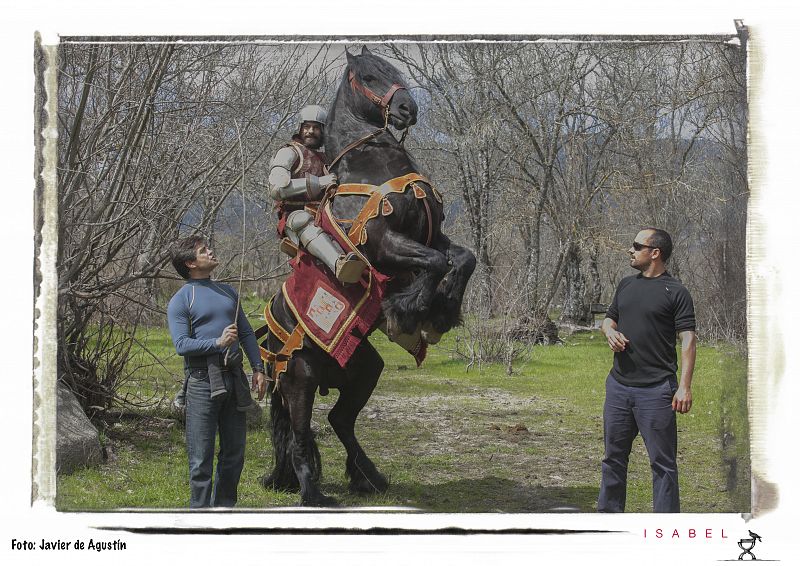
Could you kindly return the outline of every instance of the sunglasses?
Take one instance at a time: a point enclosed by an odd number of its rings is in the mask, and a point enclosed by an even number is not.
[[[644,248],[653,249],[659,249],[659,248],[639,243],[634,241],[632,245],[635,251],[640,251]]]

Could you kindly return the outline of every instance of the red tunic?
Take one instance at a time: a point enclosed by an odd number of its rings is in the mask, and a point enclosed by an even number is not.
[[[291,179],[304,178],[307,174],[319,177],[326,174],[325,169],[327,160],[323,152],[310,149],[294,140],[286,145],[293,148],[298,155],[292,167],[291,174]],[[285,228],[288,215],[292,212],[303,209],[307,206],[315,207],[319,204],[320,200],[309,200],[306,195],[299,195],[289,200],[284,200],[277,203],[276,207],[278,214],[278,225],[277,229],[279,237],[286,237]]]

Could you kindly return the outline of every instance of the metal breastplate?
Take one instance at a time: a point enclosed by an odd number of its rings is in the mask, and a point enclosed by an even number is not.
[[[326,164],[326,159],[323,152],[312,150],[297,142],[292,142],[290,145],[298,151],[300,158],[291,171],[291,175],[292,179],[305,177],[306,173],[319,177],[325,175],[324,167]]]

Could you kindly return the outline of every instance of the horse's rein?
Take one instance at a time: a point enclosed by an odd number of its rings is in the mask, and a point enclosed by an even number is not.
[[[389,121],[389,105],[394,94],[399,90],[407,90],[406,87],[394,82],[383,97],[378,96],[369,88],[358,82],[354,73],[351,69],[348,74],[348,80],[354,92],[359,92],[366,96],[368,100],[382,109],[384,117],[384,125],[375,131],[346,146],[331,162],[326,168],[327,174],[337,164],[340,159],[350,151],[383,133],[388,129]],[[408,131],[407,127],[403,133],[400,142],[402,145]]]
[[[338,162],[342,157],[352,150],[359,146],[376,137],[386,131],[388,127],[388,107],[386,107],[385,116],[385,122],[383,127],[351,143],[342,150],[326,167],[327,172],[330,173],[330,171]]]
[[[348,77],[351,87],[355,91],[360,92],[366,96],[369,100],[382,109],[388,109],[391,99],[397,90],[407,90],[406,87],[394,82],[390,88],[383,97],[378,96],[370,89],[357,81],[355,74],[352,70],[349,70]]]

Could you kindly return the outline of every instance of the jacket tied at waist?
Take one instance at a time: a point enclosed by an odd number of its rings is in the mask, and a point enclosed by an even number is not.
[[[236,399],[237,411],[248,411],[256,405],[250,393],[250,385],[242,364],[243,358],[241,350],[237,349],[229,352],[226,360],[224,354],[213,354],[206,356],[186,356],[185,361],[185,367],[192,369],[207,369],[207,373],[210,387],[210,399],[222,398],[229,393],[225,385],[223,374],[226,371],[230,372],[233,384],[233,394]]]

